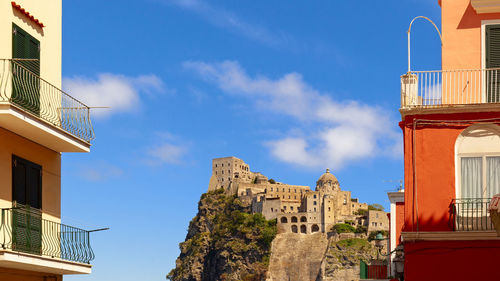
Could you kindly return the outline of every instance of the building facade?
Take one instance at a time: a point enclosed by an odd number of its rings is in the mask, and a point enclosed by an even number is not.
[[[498,82],[500,62],[500,1],[464,0],[441,0],[442,58],[442,70],[409,72],[401,77],[401,125],[404,139],[405,186],[404,199],[404,223],[401,238],[404,245],[404,270],[405,280],[492,280],[496,278],[496,264],[500,257],[500,239],[493,230],[488,211],[489,199],[500,191],[500,86]]]
[[[240,200],[251,207],[253,213],[261,213],[268,219],[277,219],[278,231],[296,233],[331,232],[334,225],[338,223],[348,223],[354,226],[366,226],[366,228],[374,231],[379,230],[388,230],[389,226],[388,220],[385,212],[368,211],[368,204],[359,202],[359,199],[350,197],[352,192],[341,190],[338,179],[328,170],[318,179],[314,192],[308,186],[292,185],[274,181],[259,173],[251,171],[249,165],[242,160],[234,157],[213,158],[212,165],[212,174],[209,185],[208,191],[223,188],[228,195],[237,195]]]
[[[89,114],[89,108],[61,90],[62,1],[15,0],[17,1],[0,1],[0,76],[0,264],[0,280],[16,281],[21,280],[61,280],[65,274],[89,274],[91,270],[90,262],[94,256],[89,243],[89,232],[84,230],[61,223],[61,154],[65,152],[89,152],[93,135]]]

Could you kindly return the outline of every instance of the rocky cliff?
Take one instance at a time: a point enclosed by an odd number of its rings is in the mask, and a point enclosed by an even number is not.
[[[342,239],[337,236],[327,238],[326,234],[320,233],[307,235],[292,233],[285,233],[276,235],[276,220],[267,221],[261,214],[250,214],[249,207],[244,205],[234,196],[226,196],[221,188],[202,195],[198,207],[198,213],[190,223],[185,242],[180,244],[181,253],[176,262],[176,267],[166,276],[172,281],[284,281],[288,280],[299,281],[330,281],[359,280],[359,260],[368,261],[376,257],[375,247],[365,239],[356,238]]]
[[[184,242],[180,244],[181,253],[176,262],[176,267],[166,277],[174,281],[227,281],[232,280],[257,281],[264,280],[267,272],[272,241],[276,234],[276,226],[275,221],[268,221],[260,214],[250,214],[249,208],[245,206],[234,196],[226,196],[221,188],[202,195],[198,207],[198,213],[189,224],[188,233]]]

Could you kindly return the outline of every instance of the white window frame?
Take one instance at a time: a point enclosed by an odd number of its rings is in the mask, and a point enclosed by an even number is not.
[[[462,164],[461,158],[464,157],[481,157],[482,159],[482,197],[480,198],[488,198],[486,197],[487,189],[487,163],[486,158],[489,157],[500,157],[500,152],[496,153],[461,153],[457,155],[458,165],[459,166],[457,170],[458,181],[457,183],[458,187],[456,191],[457,199],[461,199],[461,189],[462,191],[461,184],[461,162]]]
[[[481,23],[481,68],[482,70],[486,69],[486,46],[485,42],[486,38],[486,26],[491,25],[500,25],[500,19],[495,19],[493,20],[482,20]],[[486,102],[486,77],[485,73],[483,73],[482,78],[482,85],[481,90],[482,102]]]
[[[455,145],[455,199],[461,199],[461,157],[483,157],[483,185],[486,185],[486,157],[493,156],[500,156],[500,151],[496,152],[481,152],[477,153],[465,152],[458,152],[459,146],[464,141],[459,138],[464,138],[463,134],[467,131],[473,130],[480,129],[488,130],[500,136],[500,126],[493,124],[478,124],[476,125],[472,125],[462,131],[462,132],[457,138]],[[483,196],[485,189],[483,186]],[[497,21],[500,23],[500,20]]]

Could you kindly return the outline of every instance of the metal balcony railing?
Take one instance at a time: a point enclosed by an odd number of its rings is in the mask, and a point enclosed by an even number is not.
[[[451,213],[450,222],[454,231],[484,231],[495,230],[494,225],[493,225],[488,211],[491,198],[463,198],[459,199],[453,199],[450,208]]]
[[[0,228],[0,245],[2,249],[8,249],[15,251],[22,252],[70,261],[84,263],[90,263],[94,258],[94,254],[90,245],[89,236],[89,231],[47,220],[41,218],[41,213],[38,209],[22,208],[15,208],[1,209]]]
[[[485,104],[500,103],[500,67],[495,69],[461,70],[416,71],[401,76],[401,108],[435,107],[476,104]]]
[[[38,60],[18,59],[0,59],[0,102],[8,102],[33,115],[89,143],[94,139],[94,133],[90,118],[90,108],[84,104],[48,82],[36,74],[39,64],[32,62]]]

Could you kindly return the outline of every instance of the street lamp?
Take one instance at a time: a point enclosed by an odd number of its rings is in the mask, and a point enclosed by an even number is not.
[[[443,45],[442,37],[441,33],[436,25],[433,21],[428,18],[424,16],[416,16],[410,23],[409,28],[407,32],[408,38],[408,75],[411,71],[410,66],[410,37],[411,29],[412,25],[415,20],[420,18],[425,19],[431,23],[435,28],[439,35],[441,41],[441,45]]]
[[[375,245],[377,248],[377,260],[379,260],[379,256],[381,253],[381,249],[385,246],[382,243],[382,241],[386,240],[388,238],[386,238],[381,234],[383,233],[379,233],[375,236],[374,241],[375,239]]]

